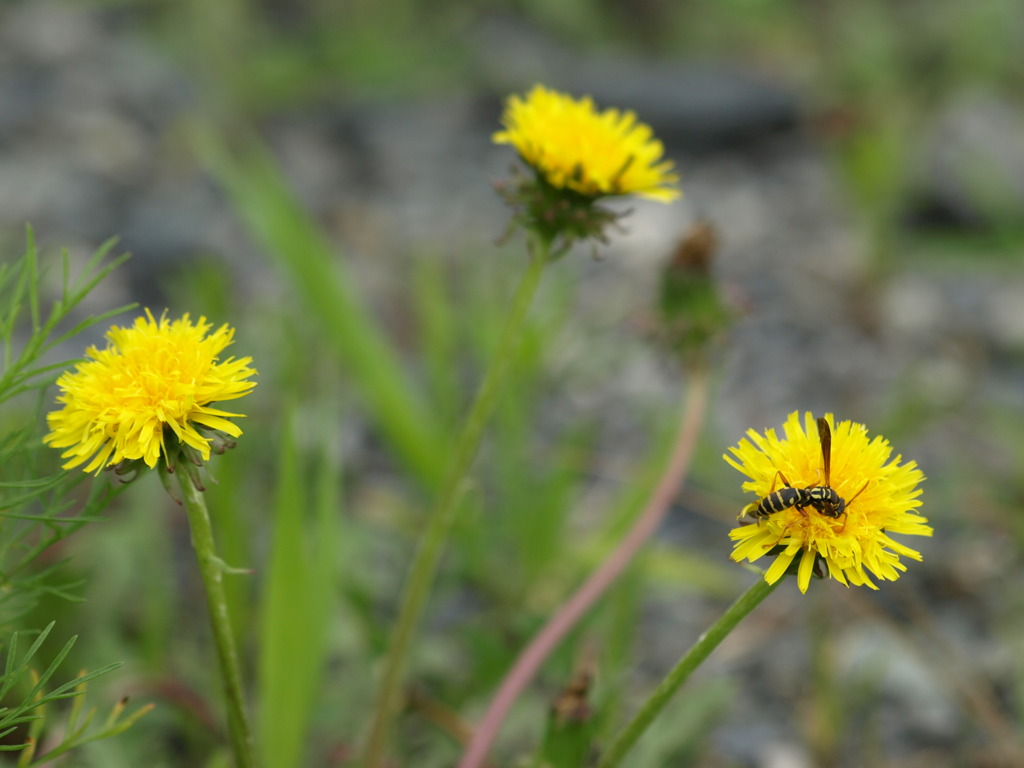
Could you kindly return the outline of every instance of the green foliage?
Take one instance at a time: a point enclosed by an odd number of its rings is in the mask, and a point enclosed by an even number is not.
[[[308,473],[296,445],[294,408],[284,422],[278,464],[280,471],[275,503],[270,556],[264,588],[260,633],[260,705],[257,730],[262,736],[260,742],[264,765],[285,767],[311,764],[305,753],[309,742],[310,722],[328,658],[328,627],[337,602],[333,588],[339,567],[334,555],[340,535],[337,465],[337,450],[323,450]]]
[[[289,6],[286,23],[269,5],[241,0],[226,0],[213,6],[199,0],[179,3],[145,3],[160,28],[170,33],[165,38],[188,68],[201,75],[197,79],[213,109],[228,119],[251,118],[343,92],[371,101],[384,94],[408,94],[437,88],[453,81],[468,59],[468,41],[462,33],[469,10],[457,2],[436,3],[428,8],[411,0],[376,2],[322,3],[317,0],[301,0]]]
[[[63,560],[43,557],[68,536],[97,518],[119,491],[109,484],[93,484],[86,490],[81,485],[88,479],[80,472],[72,474],[51,470],[52,451],[43,451],[40,428],[49,384],[68,363],[49,360],[66,342],[127,308],[77,319],[68,330],[63,329],[92,290],[128,256],[108,258],[116,241],[109,241],[87,260],[80,274],[72,278],[68,253],[62,251],[55,299],[49,301],[51,271],[41,264],[32,230],[28,228],[26,250],[20,258],[0,263],[0,341],[3,347],[3,371],[0,377],[0,404],[3,408],[0,443],[0,637],[7,647],[6,664],[0,688],[0,702],[18,702],[0,707],[0,738],[15,739],[0,746],[0,751],[22,751],[19,768],[39,765],[84,744],[116,735],[130,727],[147,708],[123,719],[124,703],[115,706],[103,724],[93,725],[95,711],[82,713],[86,683],[120,666],[114,663],[55,686],[50,683],[75,644],[74,637],[59,650],[40,675],[29,666],[38,656],[55,623],[51,621],[22,656],[18,655],[18,623],[44,599],[78,600],[79,584],[62,574]],[[46,726],[47,704],[78,696],[64,724],[62,738],[43,755],[36,755],[38,741]],[[27,727],[27,742],[14,733]],[[35,678],[26,686],[27,676]]]
[[[240,216],[247,222],[317,323],[317,330],[334,354],[354,373],[352,378],[402,458],[427,487],[437,487],[444,469],[434,448],[445,435],[432,412],[404,374],[395,353],[361,301],[356,287],[311,215],[298,204],[271,156],[254,140],[245,144],[240,152],[231,152],[218,135],[206,130],[195,133],[198,150],[230,194]]]
[[[58,347],[85,330],[126,309],[122,308],[77,320],[69,330],[61,329],[92,289],[126,258],[107,259],[115,241],[106,242],[86,263],[81,273],[72,279],[67,252],[62,253],[57,297],[46,312],[44,287],[51,273],[40,265],[32,229],[28,229],[26,250],[21,258],[0,264],[0,341],[3,347],[3,371],[0,377],[0,404],[3,408],[0,443],[0,576],[3,588],[0,599],[0,635],[10,633],[16,619],[30,610],[44,593],[73,598],[73,584],[54,581],[59,562],[40,568],[34,562],[46,551],[96,516],[117,492],[110,487],[89,488],[83,505],[81,499],[83,476],[49,471],[51,451],[44,452],[38,429],[46,402],[46,388],[67,363],[47,362]]]
[[[537,766],[550,766],[554,768],[585,768],[592,752],[597,729],[588,698],[592,673],[580,669],[557,698],[549,711],[544,735],[541,741]]]
[[[31,768],[42,765],[83,745],[122,734],[151,709],[153,705],[148,705],[123,718],[127,702],[123,700],[116,704],[102,723],[94,725],[96,710],[84,711],[85,694],[88,682],[121,666],[117,663],[80,675],[75,680],[47,689],[51,679],[71,650],[77,638],[73,636],[57,654],[42,674],[33,673],[29,666],[54,626],[52,621],[36,638],[24,655],[18,658],[19,633],[14,633],[9,640],[0,694],[0,702],[16,696],[19,690],[25,688],[26,676],[30,678],[31,686],[14,706],[0,708],[0,738],[11,736],[19,726],[28,726],[27,740],[22,743],[0,745],[0,751],[22,751],[17,768]],[[47,704],[73,698],[74,703],[59,730],[61,735],[58,743],[49,746],[45,753],[37,754],[37,746],[47,725]]]
[[[107,259],[117,240],[109,240],[88,259],[79,275],[72,279],[67,251],[62,251],[58,295],[45,317],[41,305],[44,300],[42,289],[43,281],[50,276],[48,268],[41,269],[33,232],[29,227],[25,252],[20,258],[0,264],[0,340],[3,346],[3,372],[0,376],[0,403],[4,403],[21,394],[47,386],[55,373],[67,363],[42,364],[40,359],[61,344],[89,328],[131,308],[123,307],[82,319],[70,328],[57,335],[57,329],[76,309],[98,283],[127,258],[127,254],[114,259]],[[27,330],[30,335],[26,341],[16,338],[16,332]]]

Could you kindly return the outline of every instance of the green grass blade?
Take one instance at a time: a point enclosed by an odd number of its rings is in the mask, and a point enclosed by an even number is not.
[[[314,485],[315,499],[310,499],[294,439],[294,419],[288,419],[279,457],[278,497],[274,509],[273,547],[268,568],[261,627],[260,690],[261,694],[258,720],[264,764],[286,768],[307,765],[304,750],[327,648],[326,633],[328,619],[333,612],[330,603],[334,577],[332,550],[336,541],[336,520],[338,507],[335,488],[335,465],[327,462],[321,467]]]
[[[308,213],[299,205],[270,155],[254,141],[233,155],[210,130],[196,132],[198,152],[208,168],[225,187],[237,211],[289,281],[308,310],[310,318],[321,325],[323,336],[333,347],[364,399],[374,419],[403,461],[428,488],[436,489],[441,483],[444,465],[438,446],[443,444],[444,429],[420,392],[410,385],[394,350],[361,300],[342,262]]]

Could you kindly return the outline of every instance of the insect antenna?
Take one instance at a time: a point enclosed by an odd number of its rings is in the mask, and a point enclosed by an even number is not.
[[[857,493],[846,502],[847,507],[860,495],[868,486],[871,480],[867,480]]]
[[[845,518],[843,525],[839,532],[844,531],[849,518],[848,515],[848,508],[858,496],[862,494],[864,490],[868,487],[870,480],[868,480],[845,504],[844,514]]]

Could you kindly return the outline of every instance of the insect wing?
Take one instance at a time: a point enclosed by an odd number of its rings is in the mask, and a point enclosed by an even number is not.
[[[831,443],[831,432],[827,420],[820,416],[817,421],[823,461],[824,487],[830,487]]]

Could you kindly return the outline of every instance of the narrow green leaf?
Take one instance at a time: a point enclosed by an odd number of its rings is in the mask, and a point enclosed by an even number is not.
[[[261,626],[260,688],[261,692],[259,719],[264,764],[286,768],[306,765],[304,753],[310,718],[318,691],[326,650],[327,619],[333,613],[330,603],[334,572],[332,550],[336,537],[337,502],[335,488],[337,466],[320,467],[314,488],[316,498],[311,502],[294,437],[294,414],[287,418],[278,461],[278,494],[274,505],[273,544],[267,576]]]
[[[211,130],[198,130],[193,134],[201,159],[226,189],[238,212],[310,310],[309,316],[321,320],[323,338],[332,345],[386,436],[405,463],[428,488],[437,489],[442,482],[444,469],[443,452],[438,451],[446,432],[420,392],[411,385],[394,348],[362,301],[344,265],[318,226],[296,200],[272,157],[254,139],[233,154]]]

